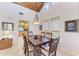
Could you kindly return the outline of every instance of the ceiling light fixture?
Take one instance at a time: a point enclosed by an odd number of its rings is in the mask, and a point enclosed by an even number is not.
[[[34,20],[35,25],[36,24],[40,24],[40,22],[37,12]],[[36,4],[36,11],[37,9],[37,2]]]
[[[40,21],[37,14],[36,14],[34,22],[36,23],[34,24],[40,24]]]

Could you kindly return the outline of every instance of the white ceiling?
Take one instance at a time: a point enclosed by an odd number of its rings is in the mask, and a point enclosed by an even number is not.
[[[13,17],[17,17],[21,19],[21,18],[25,20],[34,20],[34,18],[36,14],[36,12],[31,10],[27,8],[25,8],[23,7],[10,2],[0,2],[0,11],[1,15],[0,16],[2,16],[6,18],[6,17],[13,18]],[[23,12],[24,14],[22,17],[21,15],[20,17],[19,12]]]

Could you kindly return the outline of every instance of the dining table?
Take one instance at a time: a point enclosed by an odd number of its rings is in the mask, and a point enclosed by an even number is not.
[[[50,39],[49,39],[46,37],[40,36],[39,34],[39,38],[35,38],[35,36],[31,36],[28,38],[28,42],[30,42],[33,47],[33,55],[36,56],[41,56],[41,49],[40,49],[42,45],[49,43]]]

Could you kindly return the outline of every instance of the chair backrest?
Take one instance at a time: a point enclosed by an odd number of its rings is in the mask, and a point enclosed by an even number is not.
[[[52,33],[50,32],[46,32],[45,38],[46,37],[51,39],[52,37]]]
[[[50,32],[41,32],[41,35],[48,38],[52,38],[52,33]]]
[[[29,53],[28,42],[26,36],[23,36],[24,42],[24,50],[25,56],[26,54],[29,55]]]
[[[57,56],[56,55],[57,47],[59,42],[59,38],[55,38],[57,39],[51,39],[49,45],[49,55]]]
[[[44,37],[45,37],[45,32],[41,32],[41,36]]]
[[[33,31],[29,31],[29,35],[27,36],[33,36]]]

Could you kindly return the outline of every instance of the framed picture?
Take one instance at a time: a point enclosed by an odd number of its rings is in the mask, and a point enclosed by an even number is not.
[[[6,22],[2,22],[2,30],[5,31],[13,31],[14,29],[14,24],[12,23]]]
[[[65,31],[74,32],[78,31],[77,30],[77,20],[74,20],[70,21],[66,21],[65,24]]]
[[[40,24],[39,29],[42,30],[42,25],[41,26]]]

